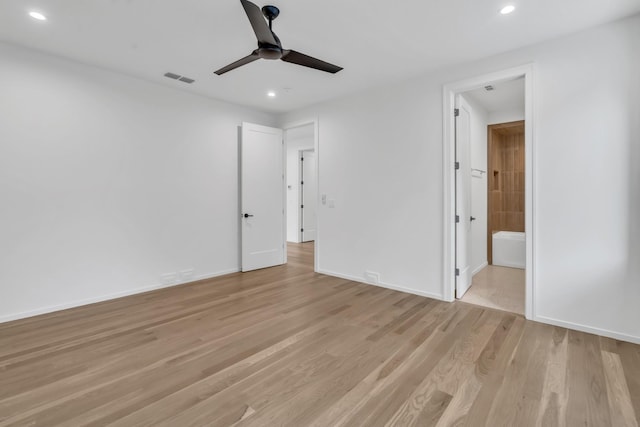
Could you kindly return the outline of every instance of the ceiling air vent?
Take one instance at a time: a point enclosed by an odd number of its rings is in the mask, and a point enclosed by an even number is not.
[[[183,82],[189,84],[191,84],[195,82],[195,80],[190,78],[173,73],[169,72],[168,72],[164,74],[165,77]]]
[[[494,87],[492,85],[488,85],[483,88],[487,91],[493,91],[494,89]]]

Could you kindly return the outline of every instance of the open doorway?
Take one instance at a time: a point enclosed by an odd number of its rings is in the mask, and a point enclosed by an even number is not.
[[[526,242],[525,227],[525,150],[524,77],[509,81],[501,82],[458,94],[470,107],[470,183],[469,187],[470,205],[470,258],[471,282],[464,295],[456,296],[466,302],[512,312],[524,315],[525,299],[525,246]]]
[[[445,118],[445,130],[450,129],[449,135],[445,135],[445,154],[451,161],[446,160],[445,177],[445,188],[450,197],[444,213],[453,219],[445,221],[445,249],[449,254],[444,266],[451,269],[449,286],[450,298],[533,317],[533,232],[532,151],[531,112],[531,66],[514,69],[445,86],[445,108],[451,108],[451,120]]]
[[[285,126],[284,131],[284,138],[286,154],[286,227],[287,245],[288,251],[300,251],[304,246],[313,251],[314,269],[317,264],[317,255],[318,223],[316,210],[318,193],[317,125],[317,121],[308,121]]]

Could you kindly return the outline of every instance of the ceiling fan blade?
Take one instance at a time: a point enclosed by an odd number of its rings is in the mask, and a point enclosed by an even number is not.
[[[277,46],[278,44],[273,34],[268,25],[260,8],[253,3],[247,0],[240,0],[257,38],[260,43],[265,43]]]
[[[298,52],[293,50],[284,50],[283,53],[282,60],[288,62],[331,73],[335,74],[343,69],[343,68],[318,59],[309,56]]]
[[[214,72],[215,74],[220,75],[244,65],[245,65],[259,59],[259,57],[255,51],[252,54],[245,57],[226,66]]]

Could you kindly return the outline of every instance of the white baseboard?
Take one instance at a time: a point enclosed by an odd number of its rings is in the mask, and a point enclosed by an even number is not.
[[[238,268],[234,268],[234,269],[225,270],[217,272],[204,274],[202,275],[197,276],[194,281],[198,281],[203,280],[214,278],[230,274],[236,273],[242,271]],[[187,283],[191,283],[189,282],[184,282]]]
[[[0,323],[2,323],[54,312],[82,306],[106,301],[165,288],[182,285],[196,281],[203,280],[238,272],[240,269],[235,269],[227,270],[214,273],[210,273],[198,276],[192,281],[167,284],[157,284],[128,290],[95,297],[72,301],[67,303],[48,306],[32,310],[0,316]]]
[[[379,282],[375,284],[368,282],[362,277],[347,275],[326,270],[322,269],[318,269],[317,273],[349,280],[356,282],[365,284],[389,289],[421,296],[439,300],[444,301],[444,299],[441,294],[437,294],[428,292],[421,291],[396,285],[383,282]]]
[[[589,326],[560,320],[543,316],[536,315],[533,320],[543,323],[570,329],[602,336],[618,340],[630,342],[636,344],[640,344],[640,337],[615,332],[604,329]]]
[[[473,270],[472,275],[473,276],[475,275],[486,267],[488,266],[488,261],[485,261],[479,266],[475,269]]]

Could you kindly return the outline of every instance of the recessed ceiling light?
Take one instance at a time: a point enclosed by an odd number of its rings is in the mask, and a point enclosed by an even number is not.
[[[37,20],[44,21],[47,19],[46,16],[39,12],[34,11],[30,11],[28,15]]]
[[[511,5],[507,5],[500,10],[500,13],[504,15],[512,13],[515,9],[515,6]]]
[[[276,93],[273,91],[269,91],[267,94],[267,96],[272,98],[276,96]]]

